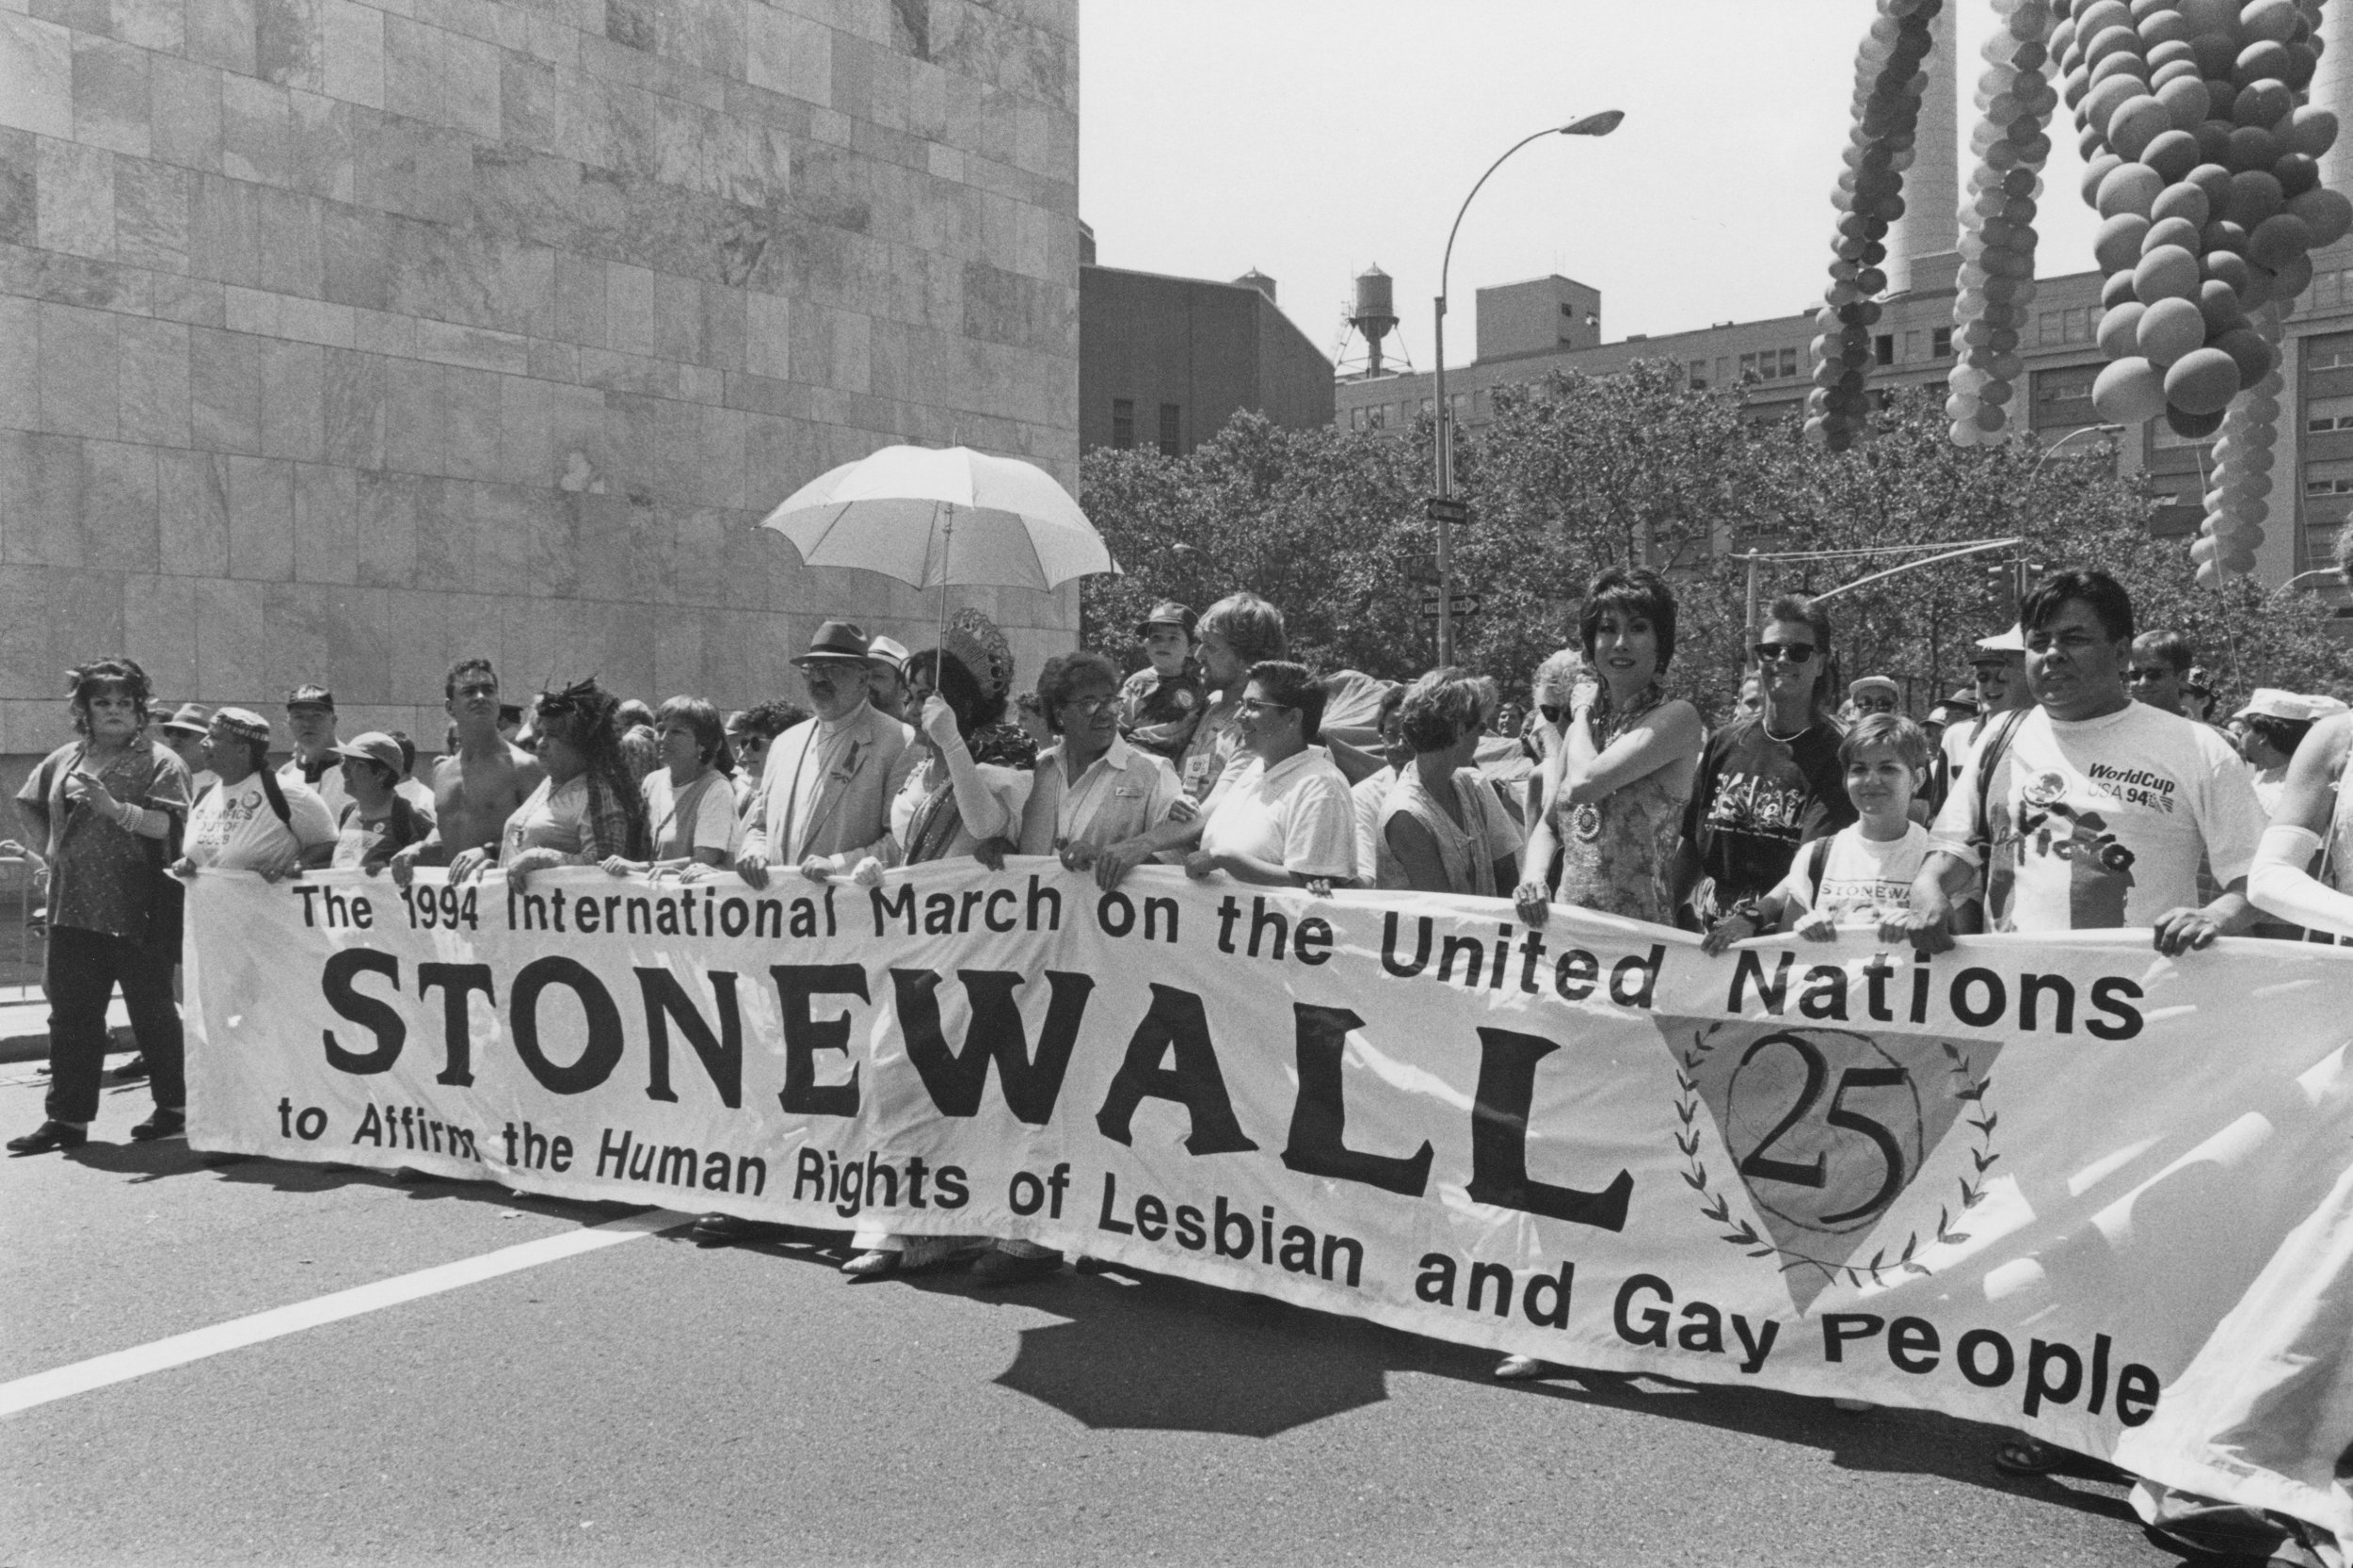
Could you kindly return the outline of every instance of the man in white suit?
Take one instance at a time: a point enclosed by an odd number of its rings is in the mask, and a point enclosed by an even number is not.
[[[869,698],[869,641],[856,625],[830,620],[820,627],[808,653],[796,659],[815,716],[780,735],[770,748],[760,783],[748,805],[736,870],[754,888],[765,887],[771,865],[807,866],[821,856],[879,854],[889,834],[889,808],[920,758],[909,728],[873,707]]]

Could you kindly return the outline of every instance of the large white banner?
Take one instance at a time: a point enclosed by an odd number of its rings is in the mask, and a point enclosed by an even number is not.
[[[582,870],[458,888],[327,873],[272,887],[240,873],[200,874],[189,900],[191,1139],[200,1148],[436,1172],[579,1198],[632,1200],[821,1226],[1018,1238],[1468,1343],[1582,1366],[1925,1407],[2027,1431],[2165,1482],[2353,1532],[2353,1503],[2335,1477],[2353,1432],[2346,1260],[2353,1256],[2353,952],[2243,940],[2172,962],[2134,935],[1978,938],[1930,961],[1859,940],[1760,943],[1711,959],[1683,934],[1564,910],[1531,931],[1501,902],[1370,893],[1326,899],[1144,870],[1112,895],[1042,859],[992,872],[968,862],[893,873],[884,887],[646,883]]]

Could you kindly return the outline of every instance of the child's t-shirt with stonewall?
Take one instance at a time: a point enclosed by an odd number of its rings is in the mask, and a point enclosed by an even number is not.
[[[1800,848],[1787,877],[1775,890],[1794,914],[1816,909],[1829,913],[1834,923],[1842,927],[1875,926],[1883,918],[1908,909],[1912,887],[1931,847],[1927,828],[1909,822],[1901,838],[1882,840],[1865,837],[1860,822],[1821,841],[1821,850],[1809,843]],[[1815,875],[1816,856],[1820,856],[1818,884]]]
[[[2198,906],[2201,856],[2209,859],[2216,881],[2224,885],[2247,873],[2265,824],[2248,766],[2212,728],[2134,702],[2118,712],[2082,721],[2056,722],[2041,707],[2027,712],[1983,780],[1993,853],[1987,888],[1988,921],[1995,931],[2037,931],[2149,926],[2169,910]],[[1948,797],[1931,830],[1931,847],[1969,858],[1979,791],[1974,778]],[[1979,752],[1981,761],[1999,733],[1990,728]]]

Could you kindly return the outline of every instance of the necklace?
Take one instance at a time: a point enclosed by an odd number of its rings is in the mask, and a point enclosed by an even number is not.
[[[1655,680],[1646,685],[1623,711],[1617,709],[1606,682],[1601,687],[1590,710],[1590,717],[1597,752],[1605,750],[1645,715],[1656,709],[1665,700],[1662,684]]]
[[[1814,728],[1814,719],[1810,716],[1797,730],[1785,734],[1778,733],[1772,728],[1769,711],[1760,714],[1760,723],[1764,732],[1769,740],[1785,744],[1793,742]]]

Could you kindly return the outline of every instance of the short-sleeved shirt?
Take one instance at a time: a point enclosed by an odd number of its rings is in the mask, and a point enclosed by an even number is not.
[[[357,801],[347,804],[341,814],[336,847],[328,865],[334,869],[367,869],[386,864],[402,849],[424,839],[435,829],[435,819],[430,809],[419,809],[396,790],[392,807],[383,818],[369,820]]]
[[[1843,768],[1838,760],[1839,733],[1830,722],[1817,722],[1792,738],[1774,737],[1760,714],[1736,720],[1711,737],[1700,759],[1684,821],[1684,834],[1698,850],[1703,872],[1714,880],[1718,907],[1770,891],[1787,872],[1799,844],[1835,833],[1858,816],[1845,791]]]
[[[1842,830],[1817,848],[1809,844],[1796,856],[1789,872],[1776,890],[1792,912],[1826,911],[1837,925],[1848,927],[1876,926],[1882,918],[1909,909],[1912,888],[1929,852],[1929,832],[1917,824],[1910,824],[1899,839],[1884,840],[1865,838],[1860,822]]]
[[[324,803],[331,820],[340,820],[344,808],[351,799],[344,787],[341,769],[342,758],[337,752],[324,754],[315,763],[307,766],[297,758],[291,759],[277,771],[280,783],[304,785],[317,794]]]
[[[1174,770],[1165,760],[1114,737],[1107,750],[1081,771],[1075,782],[1066,780],[1061,742],[1039,755],[1032,786],[1021,819],[1019,853],[1044,855],[1076,842],[1106,847],[1143,833],[1165,821],[1182,792]]]
[[[1208,807],[1201,848],[1214,854],[1237,854],[1281,866],[1294,875],[1346,880],[1357,877],[1354,812],[1349,783],[1322,746],[1311,746],[1269,768],[1256,759],[1225,782]]]
[[[2042,931],[2148,926],[2169,910],[2199,905],[2201,858],[2222,885],[2247,874],[2265,824],[2245,763],[2212,728],[2136,702],[2116,712],[2077,722],[2054,721],[2042,708],[2030,711],[1990,761],[1981,744],[1978,760],[1986,768],[1987,836],[1993,847],[1986,897],[1989,921],[1996,931]],[[1977,790],[1973,784],[1949,797],[1931,829],[1931,848],[1974,860]]]
[[[270,804],[261,774],[255,773],[233,785],[223,785],[207,793],[190,814],[184,856],[192,864],[201,868],[251,871],[276,874],[295,868],[304,849],[337,842],[338,826],[322,796],[298,780],[279,776],[279,787],[289,815],[282,823]]]
[[[163,900],[159,875],[164,847],[67,800],[65,780],[80,764],[87,744],[78,741],[55,751],[31,774],[17,799],[45,808],[50,825],[46,856],[51,864],[48,919],[53,927],[94,931],[145,944],[159,934],[151,927]],[[136,740],[98,776],[115,799],[185,821],[191,791],[185,764],[165,745]]]
[[[688,859],[703,848],[719,851],[724,863],[733,858],[740,829],[733,783],[728,776],[709,772],[679,792],[666,765],[646,775],[641,785],[647,806],[648,826],[654,841],[652,857],[657,860]],[[679,807],[680,793],[691,794],[692,822],[681,821]]]
[[[1379,862],[1379,844],[1384,810],[1390,789],[1401,776],[1401,771],[1385,764],[1351,787],[1357,849],[1357,865],[1377,872]]]

